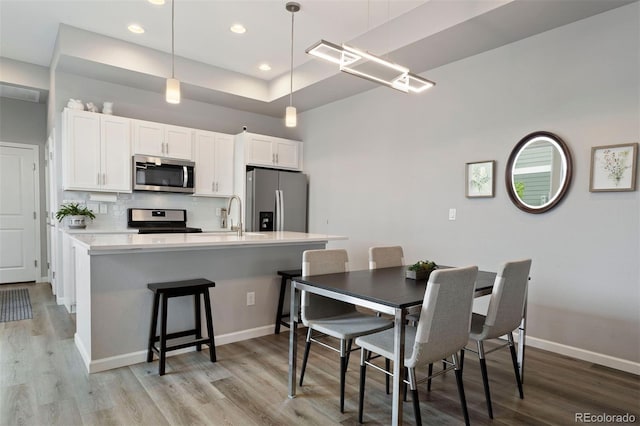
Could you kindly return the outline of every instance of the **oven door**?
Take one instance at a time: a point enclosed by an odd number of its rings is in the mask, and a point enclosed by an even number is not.
[[[189,193],[194,193],[194,167],[195,163],[189,161],[169,159],[156,157],[134,156],[133,161],[133,189],[137,191],[155,191]]]

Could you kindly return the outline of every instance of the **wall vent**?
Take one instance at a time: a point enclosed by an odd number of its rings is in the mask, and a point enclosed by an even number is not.
[[[40,102],[40,92],[36,90],[0,84],[0,97],[2,97],[14,99],[31,102],[38,103]]]

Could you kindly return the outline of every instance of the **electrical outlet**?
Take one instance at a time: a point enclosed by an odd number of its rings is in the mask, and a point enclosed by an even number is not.
[[[455,221],[456,219],[456,209],[454,208],[450,208],[449,211],[449,220],[451,221]]]
[[[100,203],[99,208],[99,213],[102,214],[107,214],[108,212],[108,205],[105,203]]]
[[[246,298],[247,300],[247,306],[251,306],[255,305],[255,292],[247,292]]]

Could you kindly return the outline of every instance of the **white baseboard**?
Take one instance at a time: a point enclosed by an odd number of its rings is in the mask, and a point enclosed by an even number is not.
[[[75,343],[85,364],[86,369],[90,373],[95,373],[139,363],[146,362],[147,352],[146,350],[139,351],[106,358],[98,359],[92,361],[82,343],[76,333],[75,338]],[[216,347],[227,344],[272,334],[274,329],[274,325],[269,325],[247,330],[215,336]],[[168,352],[168,357],[195,351],[195,347],[190,347]]]
[[[635,362],[611,356],[582,349],[534,337],[528,335],[526,338],[526,346],[529,346],[568,356],[574,358],[627,372],[638,375],[640,375],[640,363]]]
[[[251,329],[220,335],[215,335],[215,340],[216,346],[223,345],[236,342],[250,339],[260,337],[271,334],[273,334],[275,326],[276,325],[272,324],[267,326],[263,326]]]

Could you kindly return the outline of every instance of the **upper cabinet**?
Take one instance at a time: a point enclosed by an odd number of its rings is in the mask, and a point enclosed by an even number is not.
[[[133,129],[134,153],[137,154],[193,160],[193,129],[153,122],[138,120],[131,120]]]
[[[269,136],[259,135],[245,132],[239,135],[244,145],[245,160],[245,164],[259,166],[283,169],[302,170],[302,142],[290,140]]]
[[[83,111],[65,109],[63,116],[63,189],[68,190],[81,190],[111,192],[131,192],[131,157],[130,120],[125,118]]]
[[[228,197],[233,195],[234,163],[234,138],[230,135],[207,131],[197,130],[195,133],[195,147],[196,177],[195,181],[196,185],[194,196],[213,196]]]

